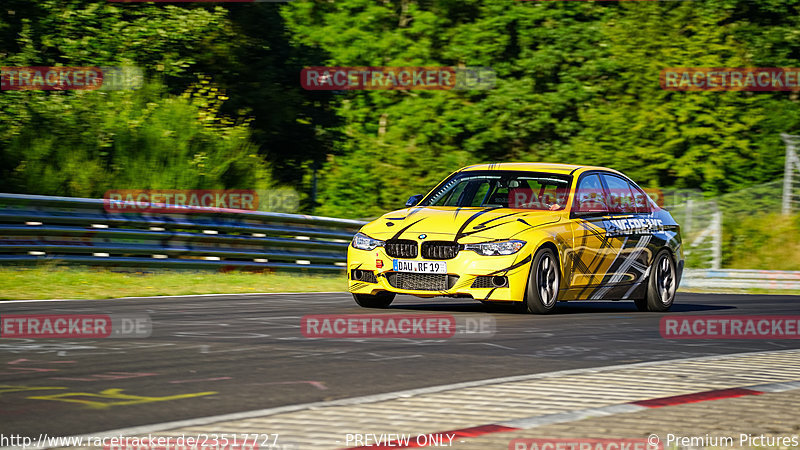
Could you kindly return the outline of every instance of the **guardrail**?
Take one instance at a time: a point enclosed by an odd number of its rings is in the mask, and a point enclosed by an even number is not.
[[[315,216],[201,207],[186,209],[186,213],[109,213],[104,206],[104,200],[97,199],[8,194],[0,194],[0,264],[22,264],[57,259],[68,263],[111,266],[195,268],[299,269],[325,271],[342,271],[346,262],[346,249],[353,235],[365,222],[354,220]]]
[[[212,208],[192,208],[181,214],[149,213],[109,213],[102,199],[75,198],[12,194],[0,194],[0,264],[22,264],[53,260],[76,264],[154,268],[158,267],[193,268],[299,269],[323,271],[342,271],[346,262],[346,250],[353,235],[366,222],[354,220],[304,215]],[[800,272],[726,269],[720,270],[686,269],[680,283],[683,288],[800,289]]]
[[[717,270],[695,269],[686,269],[681,280],[681,288],[700,288],[757,289],[780,290],[796,289],[800,291],[800,272],[786,271],[748,270],[726,269]]]

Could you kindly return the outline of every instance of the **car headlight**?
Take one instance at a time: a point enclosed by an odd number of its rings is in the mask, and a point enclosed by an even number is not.
[[[384,241],[374,239],[364,234],[359,232],[353,238],[352,242],[352,246],[357,249],[364,250],[372,250],[378,247],[382,247],[384,245]]]
[[[504,241],[491,242],[474,244],[466,244],[464,248],[475,252],[481,255],[486,256],[511,255],[519,251],[526,243],[525,241],[517,240],[506,240]]]

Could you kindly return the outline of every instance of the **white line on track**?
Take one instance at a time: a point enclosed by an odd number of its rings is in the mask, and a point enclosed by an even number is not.
[[[139,435],[179,428],[210,424],[218,422],[253,418],[273,415],[283,413],[334,406],[342,406],[376,402],[466,388],[495,384],[591,373],[622,369],[692,361],[711,361],[723,359],[729,359],[742,356],[768,355],[794,352],[798,349],[750,352],[646,362],[557,371],[552,372],[487,379],[385,393],[328,401],[323,401],[240,412],[132,427],[98,432],[75,436],[77,438],[90,438]],[[36,447],[42,449],[49,447]]]
[[[209,294],[194,294],[163,296],[137,297],[124,297],[105,299],[43,299],[21,300],[0,300],[0,304],[7,303],[13,304],[18,303],[43,302],[62,302],[85,301],[89,302],[112,301],[120,300],[143,299],[173,298],[192,297],[230,296],[285,295],[297,295],[342,294],[349,294],[344,291],[339,292],[331,291],[324,292],[282,292],[276,293],[272,292],[266,293],[231,293]]]

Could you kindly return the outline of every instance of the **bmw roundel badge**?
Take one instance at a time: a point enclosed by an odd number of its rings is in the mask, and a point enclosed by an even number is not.
[[[421,240],[423,240],[428,236],[425,234],[421,234],[417,237]]]

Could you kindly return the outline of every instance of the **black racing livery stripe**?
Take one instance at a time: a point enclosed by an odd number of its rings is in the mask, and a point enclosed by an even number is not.
[[[482,215],[488,212],[496,210],[502,207],[491,207],[493,208],[488,208],[477,212],[464,222],[456,234],[454,241],[457,241],[466,235],[464,231],[470,223],[471,223],[476,219]]]
[[[585,269],[585,273],[591,273],[588,285],[582,288],[579,295],[582,297],[587,296],[591,296],[598,288],[595,284],[595,278],[598,277],[600,281],[605,277],[608,271],[601,274],[591,268],[597,260],[597,268],[601,267],[608,257],[608,252],[598,251],[593,257],[588,265],[584,265]],[[601,241],[598,250],[604,250],[613,249],[611,242],[613,238],[608,236],[604,229],[598,227],[594,228],[593,224],[584,221],[580,223],[582,227]],[[586,235],[584,235],[582,248],[586,246]]]
[[[503,219],[509,217],[520,214],[527,214],[524,212],[515,212],[513,213],[505,214],[488,220],[481,223],[472,228],[475,228],[473,229],[483,228],[488,224],[497,220]]]
[[[508,221],[510,222],[505,222],[496,224],[488,227],[484,227],[479,229],[474,229],[473,231],[465,232],[462,233],[461,236],[462,237],[470,236],[471,235],[489,230],[496,227],[508,224],[514,222],[512,221]]]
[[[565,273],[561,280],[563,285],[564,280],[572,280],[574,269],[569,262],[572,262],[574,257],[574,252],[566,250],[572,246],[559,234],[550,234],[556,242],[559,254],[559,258],[564,262],[563,269]],[[567,281],[567,285],[569,285],[570,281]]]
[[[406,217],[407,218],[408,218],[425,209],[425,207],[416,207],[410,211],[409,212]]]
[[[349,287],[349,291],[355,291],[367,286],[369,284],[365,283],[358,283]]]
[[[401,229],[391,238],[388,240],[394,240],[399,239],[400,236],[408,229],[414,225],[425,219],[426,218],[421,218],[404,227]]]
[[[627,244],[628,238],[626,237],[621,246],[618,252],[611,255],[610,252],[603,255],[603,259],[598,266],[598,268],[608,259],[613,256],[614,259],[608,269],[601,275],[599,275],[599,279],[597,280],[597,284],[590,288],[590,292],[586,293],[587,298],[591,298],[601,289],[608,286],[602,283],[605,278],[616,271],[615,269],[625,261],[626,257],[622,256],[625,250],[625,245]],[[590,282],[594,283],[594,274]],[[587,288],[584,288],[583,292],[586,292]]]
[[[470,278],[466,278],[462,277],[462,279],[452,287],[453,290],[457,290],[459,289],[466,288],[473,283],[476,278],[474,277]]]
[[[527,257],[520,261],[504,269],[498,270],[494,272],[488,274],[489,276],[494,275],[501,273],[506,273],[512,270],[522,266],[526,264],[532,260],[531,255],[528,255]]]

